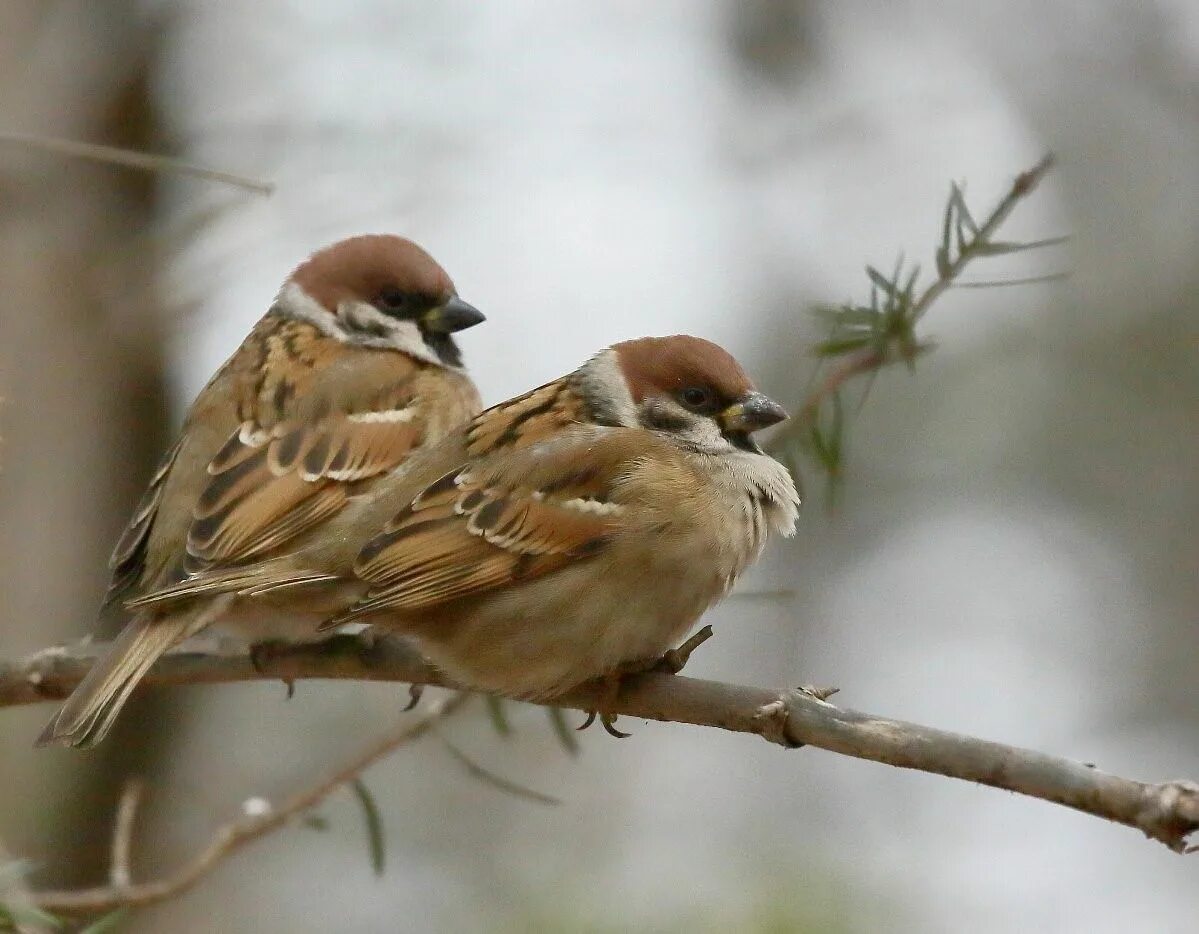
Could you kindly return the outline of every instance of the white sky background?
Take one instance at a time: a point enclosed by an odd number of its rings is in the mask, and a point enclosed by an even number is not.
[[[730,4],[285,2],[180,5],[160,72],[161,108],[189,159],[274,180],[278,192],[265,201],[187,182],[168,189],[171,230],[200,229],[181,252],[171,283],[187,309],[176,344],[181,409],[265,309],[284,275],[309,251],[343,235],[389,229],[425,244],[489,321],[461,339],[484,398],[492,402],[568,371],[603,345],[632,336],[690,331],[725,343],[776,397],[797,401],[807,375],[805,303],[863,295],[863,262],[889,266],[899,246],[927,264],[949,178],[968,178],[971,201],[982,209],[1048,146],[1063,155],[1063,172],[1012,221],[1012,237],[1075,233],[1070,252],[970,271],[975,278],[1073,268],[1069,286],[949,294],[927,321],[941,348],[916,377],[885,375],[855,429],[846,510],[829,520],[816,487],[799,544],[777,554],[753,586],[795,585],[795,601],[735,600],[714,614],[719,636],[694,661],[696,672],[747,683],[837,682],[846,704],[1097,761],[1115,771],[1159,779],[1199,772],[1199,760],[1180,737],[1109,728],[1136,661],[1145,602],[1118,540],[1047,489],[1024,434],[1052,429],[1057,341],[1110,339],[1147,301],[1182,294],[1199,250],[1195,92],[1199,31],[1185,3],[1144,4],[1143,20],[1113,3],[977,3],[968,18],[953,4],[823,4],[816,65],[788,87],[757,85],[734,61],[727,38]],[[332,834],[284,833],[147,922],[196,931],[254,916],[256,930],[376,929],[412,918],[411,929],[497,927],[535,912],[663,929],[743,924],[755,904],[861,906],[846,924],[867,930],[886,916],[890,930],[1085,930],[1186,930],[1199,907],[1193,867],[1128,831],[997,792],[678,726],[631,725],[636,738],[620,743],[587,733],[581,760],[565,759],[535,711],[521,711],[515,743],[460,725],[459,740],[496,768],[565,799],[552,811],[509,799],[467,778],[435,744],[404,752],[369,775],[386,809],[392,862],[383,883],[370,877],[357,816],[348,805],[331,807]],[[179,751],[179,800],[204,790],[179,846],[239,797],[289,786],[396,714],[398,693],[375,688],[303,686],[289,705],[267,687],[212,692],[211,714]]]

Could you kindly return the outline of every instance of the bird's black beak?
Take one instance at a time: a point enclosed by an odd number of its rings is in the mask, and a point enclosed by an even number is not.
[[[785,420],[788,416],[784,408],[760,392],[754,391],[748,393],[736,402],[719,413],[717,417],[723,429],[730,432],[753,432],[773,425]]]
[[[437,333],[452,333],[472,327],[485,321],[485,315],[455,295],[443,304],[432,309],[423,315],[422,322],[427,330]]]

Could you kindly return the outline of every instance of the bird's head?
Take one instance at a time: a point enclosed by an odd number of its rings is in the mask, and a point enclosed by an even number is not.
[[[275,304],[284,314],[308,320],[336,338],[365,346],[391,348],[443,366],[461,367],[461,354],[451,334],[483,322],[483,314],[459,298],[450,278],[431,256],[410,240],[395,235],[365,235],[342,240],[314,254],[291,273]]]

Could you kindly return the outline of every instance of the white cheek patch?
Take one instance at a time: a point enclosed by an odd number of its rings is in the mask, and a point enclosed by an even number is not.
[[[410,320],[398,320],[382,313],[372,305],[357,301],[344,301],[338,307],[337,318],[341,327],[343,340],[364,346],[401,350],[413,357],[435,364],[442,365],[437,355],[426,343],[417,323]]]
[[[614,351],[608,348],[595,355],[577,371],[583,393],[592,404],[602,406],[602,410],[597,413],[606,423],[628,427],[636,427],[639,423],[638,414],[625,378]]]
[[[359,301],[344,301],[338,306],[337,313],[333,314],[294,282],[288,282],[276,297],[275,305],[288,316],[312,324],[325,334],[345,342],[363,346],[400,350],[415,358],[439,365],[445,365],[426,343],[417,323],[413,321],[398,320],[384,314],[368,303]]]
[[[303,289],[293,282],[287,282],[277,296],[275,303],[278,308],[291,318],[308,322],[327,335],[345,340],[343,328],[336,316],[314,299]]]

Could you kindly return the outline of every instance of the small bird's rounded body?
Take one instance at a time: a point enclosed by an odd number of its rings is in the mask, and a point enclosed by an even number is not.
[[[680,450],[669,442],[634,429],[579,425],[529,451],[513,472],[528,481],[526,495],[536,497],[547,484],[536,463],[569,461],[582,452],[606,466],[611,480],[599,501],[612,509],[609,523],[601,532],[603,543],[591,556],[564,564],[544,576],[522,579],[519,570],[505,584],[476,594],[363,616],[373,626],[414,636],[427,657],[460,683],[520,698],[544,698],[637,661],[651,662],[680,641],[708,608],[723,597],[743,570],[759,556],[768,528],[786,521],[790,477],[775,460],[747,453],[731,462],[712,463],[708,455]],[[437,464],[417,462],[412,477],[427,477],[464,456],[452,437],[425,456]],[[404,489],[398,500],[416,495]]]
[[[483,315],[459,299],[448,276],[424,251],[403,237],[370,235],[344,240],[313,255],[291,274],[270,309],[192,403],[177,441],[153,477],[111,559],[112,576],[107,603],[122,603],[136,614],[47,727],[39,741],[91,746],[103,737],[132,690],[157,657],[178,643],[209,628],[242,631],[249,641],[312,639],[319,624],[364,588],[324,588],[336,603],[304,590],[316,580],[328,582],[333,575],[310,571],[282,582],[271,572],[377,481],[396,470],[420,447],[434,442],[480,409],[479,395],[464,371],[452,333],[483,321]]]

